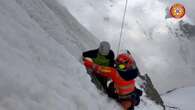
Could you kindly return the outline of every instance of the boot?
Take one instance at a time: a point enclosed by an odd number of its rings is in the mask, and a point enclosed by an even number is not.
[[[134,106],[132,106],[127,109],[129,110],[134,110]]]

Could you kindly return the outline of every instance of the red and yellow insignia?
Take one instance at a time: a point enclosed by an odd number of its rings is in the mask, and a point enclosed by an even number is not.
[[[186,12],[186,9],[185,8],[182,4],[178,3],[175,3],[177,4],[172,5],[170,9],[170,15],[175,18],[178,19],[182,18],[182,16],[183,18]]]

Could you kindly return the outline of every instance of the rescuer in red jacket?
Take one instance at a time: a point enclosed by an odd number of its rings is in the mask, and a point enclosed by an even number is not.
[[[97,72],[95,73],[103,76],[106,77],[107,77],[112,79],[113,83],[110,84],[110,93],[108,93],[109,96],[115,99],[122,105],[125,110],[134,110],[134,106],[139,104],[140,99],[138,98],[142,95],[142,91],[141,91],[135,87],[135,78],[138,76],[139,72],[137,68],[136,64],[133,58],[129,52],[125,53],[123,53],[119,54],[116,60],[116,67],[114,68],[110,67],[106,67],[98,65],[94,63],[90,60],[88,59],[84,60],[84,64],[86,67],[87,68],[93,69]]]

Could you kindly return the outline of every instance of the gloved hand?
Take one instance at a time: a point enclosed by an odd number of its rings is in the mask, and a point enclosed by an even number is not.
[[[144,91],[147,85],[147,82],[139,77],[140,78],[136,78],[138,79],[136,80],[138,85],[142,91]]]
[[[131,98],[133,101],[135,106],[139,105],[140,101],[140,96],[142,95],[142,91],[136,88],[136,90],[131,94]]]
[[[93,63],[92,59],[88,58],[84,58],[83,63],[87,69],[93,69],[93,67],[94,63]]]
[[[95,70],[89,68],[87,69],[86,69],[88,74],[92,74],[94,71]]]
[[[87,71],[93,73],[91,72],[95,71],[95,73],[102,73],[100,72],[101,70],[101,66],[98,65],[94,63],[93,62],[91,58],[84,58],[83,63],[87,69]]]

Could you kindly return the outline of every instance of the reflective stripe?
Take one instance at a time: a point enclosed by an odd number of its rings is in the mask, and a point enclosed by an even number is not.
[[[120,89],[128,89],[136,87],[132,84],[128,84],[130,85],[122,86],[117,87]]]
[[[117,97],[121,100],[127,100],[132,98],[132,94],[127,94],[125,95],[120,95]]]
[[[116,86],[117,90],[117,93],[120,95],[125,95],[130,93],[134,91],[135,89],[135,85],[133,84],[128,84],[130,85],[122,86]]]
[[[101,67],[100,72],[103,73],[110,73],[111,71],[111,69],[106,67]]]

